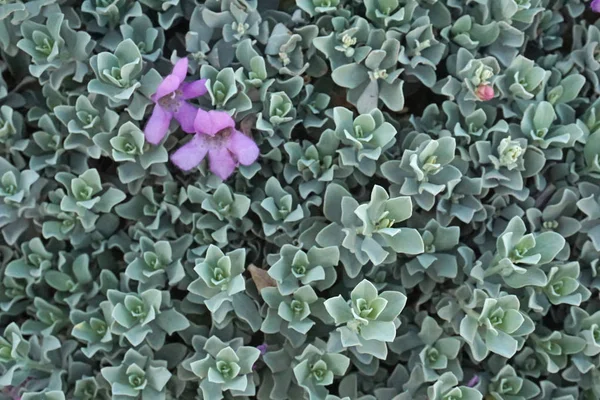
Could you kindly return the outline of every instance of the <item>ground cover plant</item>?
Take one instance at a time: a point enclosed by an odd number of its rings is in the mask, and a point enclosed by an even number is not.
[[[0,400],[222,400],[587,400],[600,399],[600,65],[600,0],[0,0]]]

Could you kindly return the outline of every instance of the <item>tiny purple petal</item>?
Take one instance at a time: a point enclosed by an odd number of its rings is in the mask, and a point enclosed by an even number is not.
[[[18,386],[7,386],[2,389],[2,393],[4,393],[8,395],[12,400],[21,400],[22,397],[19,395],[19,391],[30,379],[28,378]]]
[[[202,96],[207,92],[206,83],[206,79],[200,79],[202,80],[192,81],[194,82],[184,83],[181,87],[182,94],[181,98],[186,100],[196,98]]]
[[[182,170],[187,171],[191,170],[198,166],[207,154],[208,148],[204,139],[201,135],[195,135],[190,141],[181,147],[174,153],[171,156],[171,161]]]
[[[467,384],[468,387],[472,387],[476,386],[479,383],[480,379],[478,375],[474,375],[469,381]]]
[[[182,82],[179,78],[173,75],[167,75],[159,85],[156,91],[156,93],[152,96],[152,100],[156,102],[161,98],[174,92],[179,88]]]
[[[198,110],[194,124],[196,132],[206,134],[213,136],[222,130],[235,127],[235,122],[229,114],[225,112],[212,110],[207,112],[203,110]]]
[[[594,12],[599,13],[600,13],[600,0],[593,0],[591,4],[591,8]]]
[[[229,141],[227,148],[235,155],[240,164],[245,165],[250,165],[255,162],[259,154],[259,150],[256,144],[253,139],[238,131],[234,130],[231,135]]]
[[[209,152],[210,170],[224,181],[233,173],[236,167],[237,163],[233,158],[229,150],[225,148],[212,148]],[[197,138],[202,135],[196,135]]]
[[[189,62],[186,56],[177,61],[172,71],[171,76],[174,76],[178,78],[180,82],[183,82],[187,75],[188,69],[188,64]]]
[[[174,114],[175,119],[179,122],[182,130],[187,133],[194,133],[194,122],[198,109],[194,106],[184,101],[181,101],[178,109]]]
[[[156,105],[148,121],[144,130],[145,136],[147,141],[152,144],[158,144],[165,136],[168,130],[172,115],[170,112],[164,109],[158,105]]]
[[[255,347],[260,351],[261,356],[266,354],[268,346],[266,343],[264,343]]]

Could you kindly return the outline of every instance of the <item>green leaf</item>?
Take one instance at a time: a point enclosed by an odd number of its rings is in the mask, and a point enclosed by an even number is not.
[[[184,330],[190,326],[188,319],[183,315],[173,309],[169,309],[159,313],[156,320],[159,326],[164,330],[170,335],[176,332]]]
[[[498,330],[496,334],[488,329],[485,336],[485,343],[490,351],[506,358],[510,358],[513,357],[517,350],[517,341],[507,333]]]
[[[345,323],[354,319],[350,306],[348,304],[341,295],[339,295],[328,299],[323,303],[327,311],[334,319],[336,324],[341,324]]]

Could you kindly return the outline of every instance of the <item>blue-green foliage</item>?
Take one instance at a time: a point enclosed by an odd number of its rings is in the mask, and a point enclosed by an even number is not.
[[[600,400],[600,37],[599,0],[0,0],[0,400],[251,400]],[[188,172],[180,171],[168,158],[184,143],[190,156],[211,159]],[[234,143],[249,143],[249,135],[261,151],[257,161],[226,166],[245,153]],[[152,127],[167,133],[151,144],[144,133]],[[194,122],[195,108],[219,111]],[[209,171],[236,170],[225,182]],[[187,71],[173,71],[175,65],[188,65]],[[216,120],[228,126],[211,131]]]

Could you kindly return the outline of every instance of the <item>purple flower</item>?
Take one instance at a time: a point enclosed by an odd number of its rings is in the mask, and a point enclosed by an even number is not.
[[[468,387],[472,387],[476,386],[479,383],[480,379],[478,375],[474,375],[469,381],[467,384]]]
[[[168,130],[170,122],[173,117],[178,121],[183,131],[190,133],[194,133],[194,120],[197,112],[197,108],[186,101],[187,100],[201,96],[207,92],[204,79],[187,83],[183,81],[187,76],[188,58],[182,58],[174,66],[171,74],[165,77],[158,87],[151,99],[156,103],[153,112],[146,125],[144,132],[148,143],[157,144],[164,138]]]
[[[206,111],[199,109],[197,113],[194,124],[196,134],[190,141],[178,149],[171,157],[171,161],[181,169],[187,171],[196,167],[208,154],[210,170],[223,180],[227,179],[233,172],[238,164],[249,165],[255,162],[259,154],[258,147],[252,138],[235,129],[235,122],[228,113],[221,111]]]
[[[591,4],[591,9],[595,12],[600,13],[600,0],[593,0]]]

